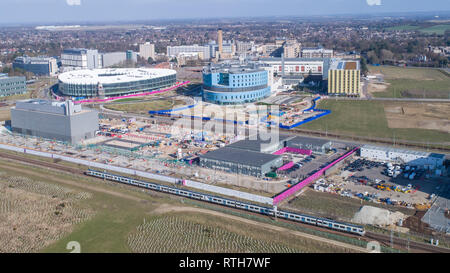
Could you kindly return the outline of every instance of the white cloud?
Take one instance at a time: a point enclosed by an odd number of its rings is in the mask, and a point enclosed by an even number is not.
[[[81,4],[81,0],[66,0],[66,3],[70,6],[80,6]]]
[[[375,5],[380,6],[381,4],[381,0],[366,0],[368,5],[370,6],[374,6]]]

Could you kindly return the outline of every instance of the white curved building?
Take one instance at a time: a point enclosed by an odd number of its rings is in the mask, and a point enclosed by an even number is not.
[[[59,90],[63,95],[75,97],[86,97],[113,96],[152,91],[172,86],[176,83],[176,71],[169,69],[145,68],[116,68],[112,69],[103,69],[81,70],[66,72],[59,75]]]

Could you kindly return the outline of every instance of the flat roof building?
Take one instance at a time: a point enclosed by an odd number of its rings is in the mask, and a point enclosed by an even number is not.
[[[40,75],[55,76],[58,71],[58,67],[56,58],[51,57],[47,57],[43,56],[35,57],[21,56],[23,57],[18,57],[14,60],[13,65],[14,70],[17,68],[25,70],[25,71],[34,73],[36,75]]]
[[[225,147],[217,150],[212,151],[200,156],[200,166],[222,171],[261,177],[270,172],[274,169],[282,166],[283,163],[282,156],[263,153],[253,151],[238,149],[230,147]]]
[[[255,63],[250,63],[244,64],[227,62],[229,63],[211,64],[203,69],[203,99],[208,102],[219,104],[240,104],[254,102],[270,96],[271,88],[269,85],[269,72],[262,67],[262,65]]]
[[[145,92],[173,86],[176,82],[176,71],[170,69],[148,68],[111,68],[107,69],[81,70],[66,72],[59,75],[59,90],[63,95],[77,97],[94,97],[111,96]]]
[[[70,49],[64,49],[61,55],[61,61],[64,71],[68,71],[86,69],[94,69],[101,68],[101,56],[98,51],[99,50],[94,49],[72,48]]]
[[[419,166],[427,166],[439,167],[443,165],[445,160],[445,155],[443,154],[432,153],[410,150],[394,148],[377,146],[369,145],[363,145],[360,150],[361,157],[363,157],[374,160],[385,161],[393,161],[410,165]]]
[[[355,96],[359,96],[361,92],[360,79],[360,65],[359,61],[354,60],[350,61],[346,61],[338,60],[340,61],[335,61],[330,65],[330,69],[328,73],[328,94],[333,95]]]
[[[285,146],[288,147],[300,149],[312,150],[313,152],[320,153],[325,153],[330,149],[332,148],[332,143],[331,141],[322,139],[297,136],[286,141]]]
[[[72,101],[60,102],[36,99],[17,101],[16,106],[11,109],[11,123],[12,131],[16,133],[56,140],[73,143],[77,143],[85,139],[91,138],[95,136],[95,132],[99,129],[98,112],[94,110],[90,110],[82,109],[81,105],[75,105]]]

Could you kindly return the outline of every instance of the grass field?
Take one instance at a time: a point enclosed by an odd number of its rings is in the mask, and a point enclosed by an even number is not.
[[[155,101],[143,102],[131,103],[125,104],[111,105],[105,104],[105,108],[113,110],[139,114],[146,114],[150,111],[163,110],[172,108],[176,105],[182,105],[184,102],[180,100],[153,100]]]
[[[66,226],[57,237],[45,238],[48,231],[41,227],[55,222],[46,222],[45,218],[38,218],[32,215],[35,219],[29,222],[36,227],[29,235],[36,239],[42,248],[33,250],[40,252],[71,252],[65,248],[68,242],[73,241],[79,242],[83,253],[94,252],[246,252],[349,252],[349,250],[326,243],[284,232],[277,232],[262,226],[194,211],[180,213],[160,210],[161,205],[183,207],[179,200],[160,193],[145,192],[135,188],[121,187],[111,182],[38,168],[0,159],[1,186],[8,188],[6,181],[11,181],[8,177],[22,177],[23,181],[17,187],[36,188],[35,184],[28,181],[41,181],[46,187],[30,196],[28,202],[14,202],[15,207],[28,206],[32,214],[45,200],[35,194],[46,194],[50,196],[48,203],[45,207],[54,219],[59,216],[53,212],[58,209],[61,197],[83,194],[84,198],[78,198],[78,207],[89,212],[88,217]],[[13,239],[17,236],[11,225],[16,222],[5,220],[0,226],[0,233],[5,229]],[[11,217],[8,202],[2,202],[0,208],[1,217],[7,219]],[[35,220],[41,219],[40,224],[35,224]],[[23,225],[22,229],[27,230],[27,226]],[[71,215],[62,210],[64,215]],[[58,226],[54,225],[56,231]]]
[[[372,94],[376,97],[388,97],[399,98],[403,97],[412,98],[439,98],[450,99],[450,77],[446,74],[439,70],[423,68],[406,68],[387,66],[369,66],[369,74],[383,74],[385,81],[388,85],[385,91],[381,92],[375,92]]]
[[[425,33],[432,34],[444,35],[447,30],[450,30],[450,24],[443,24],[439,25],[436,25],[431,27],[425,28],[420,29],[420,31]]]
[[[391,139],[404,140],[415,141],[425,143],[446,143],[450,142],[449,134],[435,130],[431,130],[416,128],[401,128],[395,129],[389,128],[384,108],[384,102],[380,101],[348,101],[327,99],[329,100],[320,100],[318,107],[321,109],[328,109],[332,111],[331,114],[301,126],[299,128],[303,129],[332,132],[349,135]]]
[[[429,34],[433,34],[444,35],[446,30],[450,30],[450,25],[448,24],[438,24],[440,25],[436,25],[429,27],[418,26],[410,25],[404,25],[386,28],[386,30],[391,31],[413,31],[417,30],[421,32]]]

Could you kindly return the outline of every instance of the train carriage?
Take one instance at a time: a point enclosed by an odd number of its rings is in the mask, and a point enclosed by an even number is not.
[[[101,172],[93,170],[89,170],[85,172],[88,175],[132,185],[152,189],[158,191],[166,192],[177,195],[191,198],[208,202],[241,209],[258,213],[265,215],[274,215],[274,209],[253,204],[246,203],[234,200],[197,192],[187,190],[183,190],[169,186],[161,185],[155,183],[145,182],[104,172]],[[319,226],[331,229],[338,230],[349,233],[357,234],[363,236],[365,233],[364,227],[340,222],[329,219],[314,217],[287,211],[277,211],[277,217],[285,219]]]

